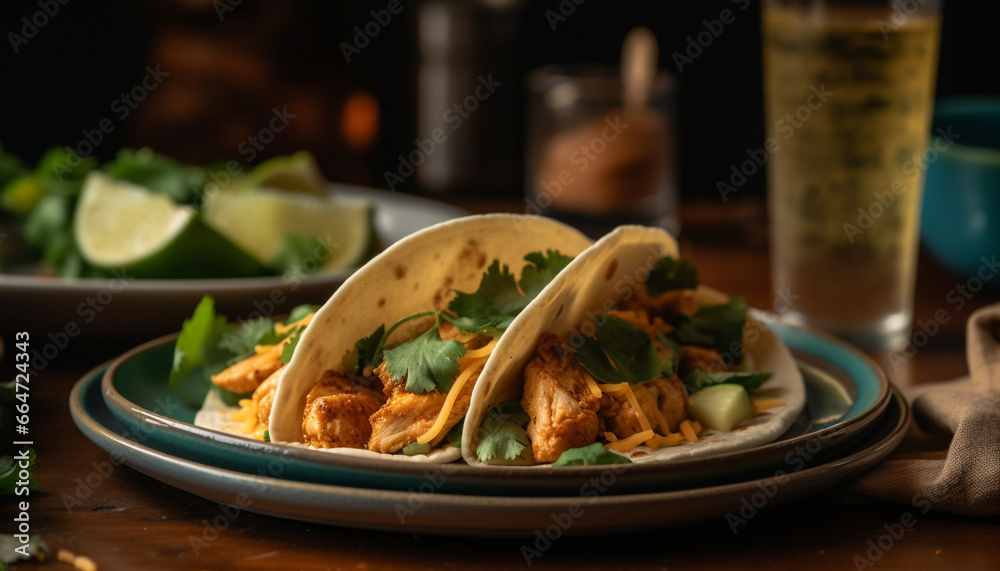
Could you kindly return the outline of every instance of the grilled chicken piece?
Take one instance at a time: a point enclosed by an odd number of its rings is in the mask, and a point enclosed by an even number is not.
[[[384,453],[393,453],[414,442],[433,426],[448,396],[436,390],[427,393],[417,394],[405,390],[405,380],[394,381],[384,368],[380,367],[375,370],[384,383],[384,392],[388,399],[370,418],[372,431],[368,446],[369,450]],[[450,429],[464,417],[470,406],[472,392],[476,378],[475,374],[463,386],[441,430],[429,443],[432,447],[442,441]]]
[[[658,408],[666,421],[671,432],[676,432],[681,422],[688,418],[686,410],[687,391],[682,382],[676,375],[668,378],[659,378],[648,382],[643,385],[656,399]]]
[[[683,345],[679,368],[679,373],[682,375],[693,369],[697,368],[707,372],[722,372],[727,370],[726,364],[719,352],[713,348],[707,348],[689,345]]]
[[[604,392],[600,399],[600,405],[598,413],[600,421],[599,428],[602,432],[609,431],[615,434],[619,439],[623,439],[643,431],[639,418],[627,397],[622,393],[616,393]],[[651,415],[646,411],[646,417],[653,423]],[[633,390],[640,388],[636,386]]]
[[[279,379],[284,368],[283,366],[268,377],[263,383],[261,383],[253,393],[252,399],[256,406],[258,422],[266,428],[268,427],[270,414]]]
[[[234,364],[211,377],[212,383],[224,389],[236,393],[249,393],[256,390],[265,380],[283,366],[280,360],[283,345],[279,344],[264,352],[256,354]]]
[[[630,389],[638,396],[643,396],[639,401],[644,415],[654,430],[658,428],[658,421],[653,406],[657,408],[667,422],[669,431],[676,432],[681,421],[687,418],[686,407],[687,391],[678,377],[674,376],[669,378],[658,378],[641,384],[633,385]],[[643,431],[640,419],[625,394],[604,392],[600,400],[600,430],[613,432],[620,440]]]
[[[553,334],[546,331],[541,338],[535,359],[526,367],[523,397],[521,402],[530,419],[527,428],[535,460],[542,463],[556,461],[565,450],[595,443],[598,429],[598,400],[588,388],[582,368],[573,357],[573,351]]]
[[[381,393],[368,387],[358,378],[353,378],[343,373],[328,370],[307,396],[306,406],[303,415],[302,429],[305,443],[312,446],[322,448],[340,447],[357,448],[365,448],[372,431],[369,418],[383,403],[385,399]]]

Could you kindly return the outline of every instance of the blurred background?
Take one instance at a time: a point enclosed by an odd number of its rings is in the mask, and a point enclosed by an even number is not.
[[[233,158],[248,167],[270,157],[309,148],[328,179],[429,196],[517,200],[524,187],[525,74],[540,65],[591,62],[617,65],[624,36],[635,25],[649,26],[658,38],[660,67],[677,75],[678,173],[681,200],[718,200],[717,181],[763,141],[760,47],[760,8],[758,0],[716,0],[700,2],[642,2],[635,0],[415,0],[348,2],[233,0],[113,1],[21,0],[2,2],[4,113],[0,126],[0,144],[32,164],[49,145],[67,145],[105,162],[123,147],[147,146],[195,165]],[[996,61],[1000,48],[1000,1],[945,0],[937,96],[1000,93]],[[400,183],[387,181],[386,172],[399,173],[400,159],[430,135],[436,123],[463,122],[434,158]],[[480,104],[485,112],[447,115],[450,105],[463,101],[484,80],[500,83]],[[763,197],[764,173],[748,179],[737,199]],[[732,12],[728,24],[719,19],[724,9]]]

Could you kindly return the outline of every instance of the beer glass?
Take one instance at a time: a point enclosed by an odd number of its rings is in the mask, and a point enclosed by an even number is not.
[[[765,0],[762,13],[762,30],[768,186],[773,280],[777,299],[785,300],[790,320],[814,325],[867,349],[897,349],[905,345],[911,323],[923,178],[932,113],[940,32],[940,2],[936,0]]]

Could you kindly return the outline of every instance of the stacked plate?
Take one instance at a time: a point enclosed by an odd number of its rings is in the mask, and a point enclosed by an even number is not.
[[[878,463],[901,442],[910,420],[908,405],[873,361],[855,349],[822,334],[779,323],[768,324],[793,352],[805,380],[807,399],[805,408],[788,431],[771,443],[749,449],[663,463],[540,469],[453,464],[433,465],[334,455],[304,448],[258,442],[192,425],[195,412],[170,393],[167,382],[173,351],[173,335],[145,344],[86,374],[70,395],[71,414],[80,430],[97,445],[140,472],[210,500],[264,514],[319,523],[419,533],[492,536],[533,535],[536,531],[580,534],[614,532],[667,525],[680,525],[730,515],[741,518],[766,506],[796,499],[846,482]]]

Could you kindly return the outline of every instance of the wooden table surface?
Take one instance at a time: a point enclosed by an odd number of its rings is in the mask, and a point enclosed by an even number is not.
[[[83,479],[108,461],[109,455],[78,432],[68,414],[67,397],[73,384],[92,367],[128,348],[81,341],[70,355],[61,356],[32,382],[32,430],[37,447],[39,488],[30,495],[32,532],[40,533],[54,553],[61,548],[91,558],[103,570],[132,569],[304,569],[315,570],[436,569],[500,569],[525,567],[521,547],[533,539],[471,539],[377,532],[318,525],[241,512],[211,541],[192,549],[192,538],[204,539],[206,525],[220,515],[220,506],[141,474],[125,466],[113,467],[78,505],[67,508],[62,497],[75,494]],[[620,537],[560,539],[531,564],[544,569],[763,569],[791,567],[812,570],[861,568],[865,559],[878,569],[1000,569],[1000,518],[972,518],[934,512],[917,513],[915,525],[901,537],[878,547],[879,537],[913,507],[856,499],[835,490],[785,504],[765,507],[734,535],[724,519],[678,529],[653,529]],[[771,304],[765,220],[760,203],[686,205],[682,211],[681,254],[696,262],[704,282],[743,296],[755,307],[768,308]],[[980,292],[960,310],[946,299],[950,290],[966,282],[929,259],[921,258],[915,319],[926,320],[943,308],[951,318],[905,366],[891,366],[887,355],[876,355],[896,384],[919,383],[965,375],[964,321],[972,309],[1000,300],[1000,290]],[[475,211],[516,210],[517,204],[462,203]],[[71,569],[70,564],[21,562],[21,569]],[[12,531],[11,516],[0,527],[3,532]],[[3,512],[15,513],[8,498]],[[2,370],[12,370],[8,357]]]

